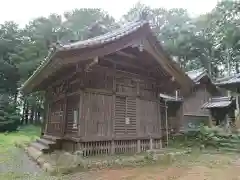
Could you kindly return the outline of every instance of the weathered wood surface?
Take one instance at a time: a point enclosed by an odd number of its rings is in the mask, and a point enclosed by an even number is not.
[[[210,97],[212,96],[207,90],[205,87],[198,87],[192,94],[184,99],[183,106],[183,113],[187,115],[191,115],[200,116],[206,115],[209,116],[210,114],[210,113],[207,109],[203,109],[202,106],[205,102],[208,102]]]
[[[85,154],[103,154],[127,152],[135,152],[161,146],[162,127],[166,127],[161,122],[166,119],[162,115],[165,111],[157,96],[160,91],[161,93],[162,82],[166,76],[159,77],[159,78],[121,69],[116,66],[112,67],[104,67],[99,65],[95,65],[87,72],[83,71],[84,67],[80,68],[77,73],[73,73],[69,78],[48,88],[48,95],[50,102],[50,114],[47,126],[47,133],[56,135],[66,139],[63,143],[63,148],[75,150],[82,148]],[[77,111],[78,117],[77,124],[74,120],[74,111]]]

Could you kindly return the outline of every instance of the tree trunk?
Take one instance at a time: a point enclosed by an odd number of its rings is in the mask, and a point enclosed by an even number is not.
[[[25,115],[26,111],[25,113],[26,107],[26,100],[24,99],[23,105],[22,116],[21,120],[21,124],[24,124]]]
[[[235,65],[235,70],[238,75],[239,72],[240,74],[239,65],[237,62]]]
[[[34,106],[31,107],[31,111],[30,114],[31,112],[29,122],[31,124],[33,124],[34,120]]]
[[[38,125],[39,123],[38,112],[38,108],[35,108],[34,115],[34,123]]]
[[[18,91],[16,91],[14,95],[14,102],[16,105],[18,96]]]
[[[41,120],[41,114],[39,110],[38,109],[37,114],[38,124],[42,125],[40,124],[42,124],[40,120]]]
[[[28,102],[26,102],[25,113],[24,112],[25,118],[24,116],[24,121],[27,126],[28,122],[29,118],[28,120],[29,107]]]

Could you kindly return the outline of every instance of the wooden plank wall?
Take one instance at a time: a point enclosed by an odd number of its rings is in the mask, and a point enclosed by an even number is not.
[[[153,134],[160,134],[160,127],[161,127],[160,123],[160,119],[158,111],[158,106],[157,102],[146,100],[141,100],[140,98],[137,109],[138,108],[139,108],[140,114],[139,118],[140,124],[140,129],[141,135],[148,135],[146,136]]]
[[[96,66],[89,72],[80,72],[80,74],[72,77],[68,81],[68,89],[63,99],[67,98],[66,113],[66,126],[64,134],[80,138],[82,143],[78,147],[72,146],[76,149],[83,148],[86,155],[93,154],[119,152],[135,152],[140,150],[143,151],[149,149],[151,144],[152,147],[161,147],[161,122],[160,105],[157,99],[157,95],[160,91],[157,87],[157,80],[142,76],[108,68]],[[78,108],[79,114],[78,128],[73,128],[73,111]],[[156,138],[151,138],[153,136]]]
[[[115,108],[115,120],[114,129],[115,135],[116,137],[127,136],[132,137],[136,137],[137,133],[137,125],[136,102],[136,98],[132,97],[124,97],[118,96],[116,97]],[[126,124],[126,118],[130,119],[129,120],[129,123]]]
[[[62,135],[61,134],[62,128],[62,124],[64,117],[64,101],[62,100],[57,100],[59,101],[52,102],[49,111],[48,118],[49,118],[47,126],[47,130],[48,134]]]
[[[193,115],[200,116],[204,115],[209,116],[210,114],[210,113],[207,109],[203,109],[201,108],[204,103],[208,101],[211,96],[209,92],[207,91],[205,87],[198,87],[195,92],[193,92],[190,96],[185,98],[183,104],[183,113],[186,115]]]
[[[67,134],[69,134],[73,136],[77,136],[78,129],[79,125],[79,123],[78,122],[76,126],[75,127],[74,120],[74,111],[76,111],[80,112],[79,107],[80,98],[79,97],[80,95],[79,94],[75,95],[74,95],[67,97],[67,102],[66,119],[66,128],[64,133]]]
[[[99,136],[97,137],[102,137],[110,136],[111,130],[110,125],[111,127],[112,109],[112,97],[113,96],[96,93],[91,93],[85,92],[84,95],[84,108],[83,106],[84,122],[85,126],[84,130],[84,134],[80,135],[86,136],[90,138],[91,136],[94,137]]]

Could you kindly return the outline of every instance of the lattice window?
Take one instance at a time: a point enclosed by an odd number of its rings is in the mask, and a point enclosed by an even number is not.
[[[115,134],[118,135],[136,135],[136,98],[124,97],[116,97],[115,116]]]
[[[67,102],[67,127],[66,129],[67,133],[71,133],[69,134],[75,133],[77,132],[80,116],[79,106],[80,104],[80,95],[76,95],[72,96],[69,96]]]
[[[74,110],[73,113],[73,128],[77,128],[79,116],[79,112],[78,108]]]

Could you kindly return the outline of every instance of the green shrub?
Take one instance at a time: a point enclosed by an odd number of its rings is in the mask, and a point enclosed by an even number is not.
[[[18,109],[17,109],[16,105],[12,104],[2,104],[2,106],[0,108],[0,132],[4,132],[9,131],[7,132],[16,131],[18,127],[20,124],[20,117],[18,113]]]
[[[190,131],[186,132],[182,135],[174,138],[174,141],[181,142],[182,145],[187,146],[192,146],[203,147],[210,148],[208,147],[219,149],[230,149],[235,150],[240,149],[240,134],[238,133],[234,134],[230,133],[228,133],[221,128],[217,127],[215,127],[211,128],[202,126],[199,130],[195,131]]]

